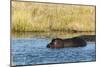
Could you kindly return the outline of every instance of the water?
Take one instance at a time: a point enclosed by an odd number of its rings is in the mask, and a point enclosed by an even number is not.
[[[88,45],[85,47],[69,48],[54,49],[46,48],[47,44],[53,39],[47,38],[12,38],[12,49],[11,47],[12,53],[12,61],[14,65],[28,65],[32,64],[33,65],[38,64],[42,64],[57,63],[61,63],[74,62],[78,62],[89,61],[93,61],[97,60],[94,58],[96,57],[95,52],[96,51],[95,48],[95,42],[88,42]]]

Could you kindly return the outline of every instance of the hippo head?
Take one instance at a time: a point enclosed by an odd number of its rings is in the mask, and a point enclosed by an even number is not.
[[[47,48],[63,48],[64,46],[63,40],[59,38],[55,38],[57,39],[53,39],[47,46]]]

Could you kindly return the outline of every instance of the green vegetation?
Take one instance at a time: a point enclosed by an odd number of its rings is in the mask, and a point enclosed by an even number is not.
[[[13,1],[12,4],[12,31],[17,32],[15,31],[26,32],[30,31],[35,32],[40,32],[57,31],[85,31],[89,32],[91,31],[95,31],[95,7],[93,6],[84,6],[72,5],[56,4],[52,4],[40,3],[24,2],[19,2]]]

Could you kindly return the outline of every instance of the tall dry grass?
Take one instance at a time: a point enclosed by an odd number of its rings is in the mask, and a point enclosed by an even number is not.
[[[95,7],[93,6],[88,6],[72,5],[56,4],[39,3],[27,2],[19,2],[13,1],[12,4],[12,31],[33,31],[37,32],[42,31],[46,32],[47,31],[95,31]]]

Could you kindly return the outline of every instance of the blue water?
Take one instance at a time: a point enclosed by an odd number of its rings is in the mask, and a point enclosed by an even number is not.
[[[47,44],[52,40],[47,38],[47,39],[30,38],[13,38],[12,41],[12,49],[11,47],[12,53],[12,61],[14,65],[28,65],[33,64],[31,65],[37,64],[41,64],[56,63],[75,62],[90,61],[95,61],[96,59],[95,50],[96,52],[95,47],[95,42],[88,42],[88,45],[85,47],[69,48],[54,49],[46,48]]]

